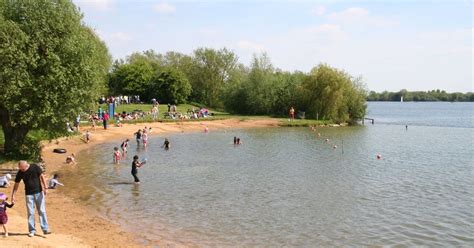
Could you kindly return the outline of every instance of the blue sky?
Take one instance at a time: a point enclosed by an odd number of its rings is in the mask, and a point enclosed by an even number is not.
[[[248,65],[253,54],[265,51],[276,67],[290,71],[298,70],[307,72],[318,63],[326,63],[346,71],[354,76],[362,76],[369,89],[377,91],[397,91],[401,89],[416,90],[444,89],[450,92],[459,91],[474,91],[473,78],[473,5],[471,1],[336,1],[224,1],[215,1],[103,0],[73,0],[81,9],[84,14],[84,21],[95,30],[106,43],[114,59],[123,58],[133,52],[152,49],[158,52],[175,51],[189,54],[198,47],[229,48],[239,56],[239,61]]]

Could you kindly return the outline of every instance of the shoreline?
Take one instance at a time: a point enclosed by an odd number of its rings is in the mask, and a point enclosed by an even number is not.
[[[66,195],[60,188],[48,191],[46,203],[49,224],[53,233],[46,237],[41,235],[31,238],[27,236],[26,208],[24,202],[23,183],[20,183],[20,188],[17,194],[17,204],[7,211],[9,218],[8,226],[10,234],[8,238],[0,237],[2,244],[12,247],[21,246],[52,247],[64,245],[78,247],[137,247],[142,246],[136,241],[144,238],[140,235],[129,232],[112,221],[101,216],[99,212],[91,211],[87,205]],[[133,133],[146,126],[153,128],[152,136],[175,133],[197,132],[202,131],[207,126],[211,132],[214,130],[279,127],[279,120],[269,118],[242,120],[236,119],[214,120],[204,120],[200,122],[157,122],[130,124],[125,124],[121,127],[110,126],[107,131],[99,126],[93,131],[90,126],[82,127],[80,131],[91,130],[91,141],[88,145],[82,139],[82,135],[59,138],[54,141],[42,142],[42,153],[46,166],[47,180],[56,171],[65,166],[71,166],[64,163],[66,157],[72,153],[76,154],[100,144],[119,141],[128,137],[132,142]],[[193,244],[180,244],[164,239],[147,242],[146,246],[193,247]],[[60,154],[51,152],[56,148],[65,148],[68,153]],[[0,189],[0,191],[10,196],[12,187]],[[77,161],[80,170],[80,156]],[[15,165],[11,163],[6,163],[10,167]],[[65,184],[67,188],[67,181],[64,181]]]

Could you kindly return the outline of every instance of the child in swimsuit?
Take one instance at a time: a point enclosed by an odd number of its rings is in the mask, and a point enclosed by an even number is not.
[[[119,164],[120,163],[121,155],[121,154],[118,147],[114,147],[114,152],[113,156],[114,162],[115,164]]]

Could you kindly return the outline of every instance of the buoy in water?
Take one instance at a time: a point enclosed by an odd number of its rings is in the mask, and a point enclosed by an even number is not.
[[[379,154],[377,154],[376,157],[378,160],[382,159],[382,156]]]
[[[322,135],[319,133],[316,135],[319,137]]]
[[[337,145],[333,145],[333,149],[336,149],[337,147]]]
[[[325,142],[329,142],[329,139],[325,139]]]

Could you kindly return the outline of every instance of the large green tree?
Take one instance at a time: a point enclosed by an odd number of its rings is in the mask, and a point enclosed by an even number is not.
[[[168,69],[157,73],[151,80],[149,91],[153,94],[158,96],[160,101],[164,103],[171,103],[178,104],[185,103],[187,99],[191,92],[191,86],[185,75],[179,71],[174,69]]]
[[[70,0],[2,0],[0,4],[0,121],[5,137],[4,149],[6,154],[26,153],[27,134],[34,129],[45,129],[50,136],[65,131],[65,120],[74,118],[77,114],[90,109],[100,94],[104,93],[106,86],[106,77],[110,64],[110,58],[106,46],[90,28],[84,25],[80,11]]]
[[[207,48],[199,48],[194,51],[194,57],[193,55],[194,63],[192,69],[188,77],[192,86],[192,96],[195,101],[205,104],[210,107],[222,107],[221,96],[228,81],[229,83],[231,75],[236,68],[238,60],[237,56],[231,51],[225,48],[218,50]]]

